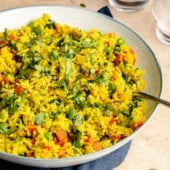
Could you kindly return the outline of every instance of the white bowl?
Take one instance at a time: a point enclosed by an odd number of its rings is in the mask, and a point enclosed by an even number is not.
[[[102,32],[114,32],[120,36],[125,38],[127,43],[132,47],[138,56],[136,65],[137,64],[140,68],[145,70],[145,79],[147,83],[146,92],[158,97],[161,95],[162,85],[162,76],[160,68],[157,60],[154,53],[144,40],[132,30],[125,25],[118,21],[112,18],[99,13],[90,11],[82,8],[63,6],[46,5],[44,6],[35,6],[12,9],[0,12],[0,31],[2,31],[6,28],[18,28],[23,25],[27,24],[31,20],[35,19],[38,17],[42,16],[43,13],[47,13],[50,14],[52,19],[60,23],[65,23],[71,26],[78,27],[85,30],[88,30],[92,28],[98,28]],[[62,167],[75,165],[85,163],[96,159],[104,156],[116,150],[124,145],[133,139],[146,125],[149,121],[155,111],[157,106],[154,102],[148,101],[148,107],[146,111],[148,118],[144,125],[137,130],[131,135],[112,146],[97,152],[81,156],[71,158],[53,159],[41,159],[29,158],[20,156],[16,156],[9,154],[0,152],[0,158],[8,161],[24,165],[39,167]]]

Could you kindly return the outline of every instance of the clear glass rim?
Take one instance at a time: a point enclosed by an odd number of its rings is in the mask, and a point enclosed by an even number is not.
[[[159,40],[163,43],[167,45],[170,45],[170,36],[169,36],[164,33],[157,27],[156,30],[156,34]]]
[[[147,6],[150,1],[148,0],[108,0],[109,4],[117,10],[119,11],[128,12],[133,12],[141,10]]]

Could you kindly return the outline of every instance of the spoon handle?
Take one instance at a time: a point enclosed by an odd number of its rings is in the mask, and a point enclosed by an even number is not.
[[[163,99],[161,99],[157,97],[151,95],[143,92],[138,92],[138,94],[142,97],[155,101],[155,102],[163,104],[169,107],[170,107],[170,102]]]

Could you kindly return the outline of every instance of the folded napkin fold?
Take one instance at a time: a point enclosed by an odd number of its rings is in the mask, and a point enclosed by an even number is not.
[[[70,167],[54,168],[41,168],[25,166],[12,163],[8,162],[9,161],[0,160],[0,170],[14,169],[29,170],[51,170],[49,169],[58,170],[112,170],[122,162],[126,156],[128,151],[131,144],[131,142],[128,143],[115,151],[105,156],[94,161],[93,161],[83,164]],[[106,6],[103,7],[96,12],[98,12],[106,15],[110,17],[113,17],[108,7]]]
[[[113,16],[109,8],[107,7],[109,6],[105,6],[101,8],[96,12],[98,12],[104,14],[108,16],[113,17]]]

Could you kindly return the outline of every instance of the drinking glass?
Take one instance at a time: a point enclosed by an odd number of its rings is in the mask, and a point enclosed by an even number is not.
[[[129,12],[133,12],[143,9],[148,4],[150,0],[108,0],[109,4],[115,8],[116,9],[120,11]]]
[[[153,3],[153,10],[152,8],[153,15],[155,18],[157,22],[156,30],[156,34],[159,40],[165,44],[170,45],[170,14],[169,16],[170,12],[170,0],[154,0]]]

